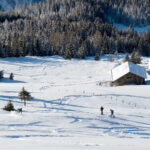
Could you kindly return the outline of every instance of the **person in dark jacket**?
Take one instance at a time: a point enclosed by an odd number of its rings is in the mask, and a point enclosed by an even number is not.
[[[103,106],[100,107],[101,115],[105,114],[103,113],[104,107]]]
[[[111,109],[110,110],[111,115],[109,116],[114,117],[116,117],[114,115],[114,111],[115,110]]]

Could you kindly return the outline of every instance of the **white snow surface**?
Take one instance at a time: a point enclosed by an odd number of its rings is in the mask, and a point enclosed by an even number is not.
[[[86,150],[135,150],[149,150],[150,146],[150,95],[149,76],[147,80],[147,85],[142,85],[138,86],[134,85],[115,87],[105,87],[96,85],[96,81],[107,81],[111,80],[111,69],[118,65],[122,61],[124,56],[119,55],[115,57],[115,62],[108,62],[109,56],[102,57],[100,61],[94,61],[94,58],[88,58],[85,60],[76,60],[78,59],[66,60],[58,56],[48,57],[36,57],[14,58],[6,58],[0,59],[0,66],[1,70],[4,70],[4,79],[1,80],[0,85],[0,108],[5,106],[10,98],[16,108],[23,108],[23,112],[22,114],[15,112],[7,112],[2,109],[0,109],[0,150]],[[34,98],[30,101],[27,102],[27,106],[24,106],[22,101],[18,100],[18,94],[23,86],[29,91]],[[143,58],[142,65],[146,68],[148,68],[148,58]],[[115,114],[115,118],[110,117],[110,109],[114,109]],[[104,106],[104,116],[100,115],[100,106]],[[14,80],[9,80],[9,76],[12,71],[14,74]]]
[[[146,79],[147,78],[146,71],[145,67],[143,67],[139,65],[134,64],[131,62],[126,62],[124,63],[113,69],[112,68],[112,73],[113,81],[114,81],[129,73],[132,73],[136,75]]]

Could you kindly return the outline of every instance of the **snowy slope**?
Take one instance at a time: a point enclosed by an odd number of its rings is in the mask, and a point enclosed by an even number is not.
[[[23,6],[25,3],[27,5],[31,2],[38,2],[43,0],[0,0],[0,8],[3,10],[8,10],[12,9],[17,5]]]
[[[49,57],[38,57],[10,58],[0,59],[0,67],[4,72],[5,77],[0,84],[0,108],[3,108],[10,98],[14,104],[15,108],[23,107],[23,114],[19,114],[16,112],[6,112],[0,109],[0,149],[7,150],[13,149],[18,150],[36,150],[84,150],[82,149],[89,150],[133,150],[134,147],[137,150],[149,150],[150,146],[150,98],[149,85],[134,86],[136,85],[117,87],[104,87],[96,85],[96,81],[107,81],[111,80],[111,75],[110,70],[116,66],[122,61],[123,57],[121,54],[114,62],[108,62],[109,56],[102,57],[101,61],[94,61],[92,57],[85,60],[65,60],[62,58],[57,56]],[[23,104],[17,97],[18,93],[23,86],[30,92],[34,98],[32,101],[28,102],[26,108]],[[148,69],[148,58],[144,58],[142,66]],[[11,72],[13,72],[15,76],[15,80],[11,82],[8,78]],[[115,118],[110,118],[110,109],[115,109]],[[104,116],[101,116],[99,110],[100,106],[104,106]]]

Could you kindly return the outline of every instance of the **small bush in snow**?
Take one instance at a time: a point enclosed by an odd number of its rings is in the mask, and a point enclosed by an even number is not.
[[[22,113],[22,108],[19,108],[17,109],[18,113]]]
[[[4,106],[3,110],[10,111],[14,111],[15,109],[13,104],[10,100],[5,107]]]
[[[111,56],[113,55],[109,56],[109,61],[112,62],[115,60],[113,56]]]
[[[95,59],[96,61],[100,60],[100,56],[99,53],[96,53],[95,55]]]
[[[13,80],[14,78],[14,74],[12,72],[9,77],[10,80]]]

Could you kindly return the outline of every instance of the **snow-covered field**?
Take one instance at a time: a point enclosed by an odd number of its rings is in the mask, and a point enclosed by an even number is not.
[[[118,87],[114,87],[100,86],[96,85],[96,81],[107,81],[111,80],[110,70],[121,62],[124,56],[120,55],[113,63],[108,61],[108,56],[104,56],[100,61],[95,61],[91,58],[87,58],[86,60],[79,60],[75,59],[71,60],[65,60],[62,58],[57,56],[51,57],[37,57],[15,58],[10,58],[0,59],[0,69],[4,71],[5,78],[0,82],[0,108],[3,108],[7,103],[9,99],[11,99],[16,109],[22,107],[24,112],[21,114],[14,112],[7,112],[0,109],[0,149],[3,150],[56,150],[111,150],[134,150],[150,150],[150,84],[138,86],[134,85]],[[23,86],[29,91],[34,98],[33,100],[28,102],[26,108],[23,104],[17,97],[19,92]],[[142,65],[148,69],[148,58],[144,58]],[[110,118],[110,109],[115,109],[115,118]],[[10,81],[8,78],[11,72],[13,72],[15,76],[14,81]],[[100,106],[104,106],[104,115],[100,116]]]

